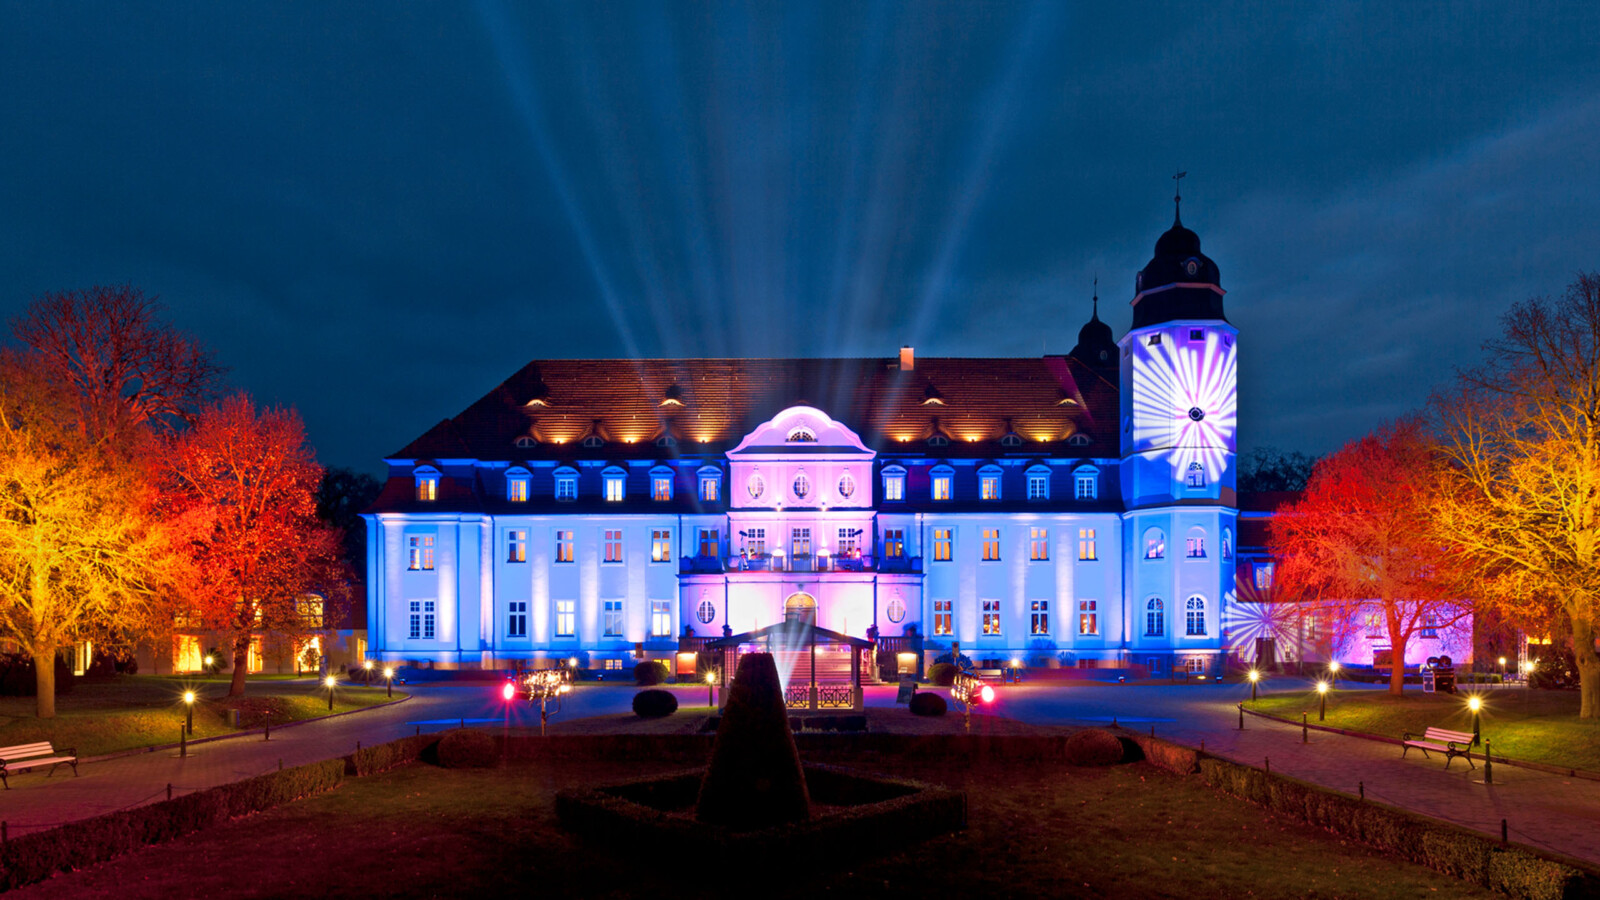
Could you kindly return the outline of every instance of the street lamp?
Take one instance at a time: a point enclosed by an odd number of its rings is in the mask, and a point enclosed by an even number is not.
[[[708,668],[705,675],[705,680],[708,686],[708,707],[715,707],[714,691],[715,685],[718,678],[718,671],[714,668]]]
[[[215,661],[214,656],[207,654],[202,661],[207,674],[213,674],[213,669]]]
[[[1257,700],[1258,683],[1261,677],[1259,671],[1253,668],[1248,671],[1248,678],[1251,684],[1251,697],[1253,703]]]
[[[192,690],[184,691],[183,699],[187,707],[185,731],[188,735],[193,735],[193,709],[196,698],[196,692]]]
[[[333,709],[334,689],[337,683],[337,677],[330,675],[325,678],[324,683],[327,689],[328,695],[328,709],[331,713]]]
[[[1502,677],[1502,686],[1504,685],[1506,677],[1506,658],[1502,656],[1498,658],[1498,660]]]
[[[1481,698],[1476,695],[1470,695],[1467,699],[1468,707],[1472,714],[1473,726],[1473,745],[1480,743],[1480,718],[1482,703]]]
[[[1336,660],[1330,660],[1328,667],[1331,681],[1336,683],[1339,671],[1340,671],[1340,663]]]
[[[1319,681],[1316,685],[1316,689],[1319,695],[1320,704],[1319,707],[1319,721],[1325,721],[1326,703],[1326,699],[1329,688],[1329,683],[1325,681]]]
[[[363,661],[364,679],[366,684],[370,686],[374,664],[371,658]]]
[[[384,674],[387,683],[386,692],[387,698],[392,698],[392,687],[395,671],[393,667],[385,667]]]

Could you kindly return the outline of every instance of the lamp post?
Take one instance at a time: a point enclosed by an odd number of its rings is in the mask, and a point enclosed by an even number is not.
[[[1482,702],[1480,697],[1476,695],[1470,695],[1467,700],[1469,710],[1472,712],[1473,728],[1473,744],[1476,745],[1480,743],[1480,717]]]
[[[186,715],[185,733],[189,735],[193,735],[193,709],[196,698],[196,693],[192,690],[184,691],[183,698],[187,708]]]
[[[1498,658],[1500,670],[1502,677],[1501,685],[1504,686],[1506,678],[1506,658],[1502,656]]]
[[[326,687],[328,695],[328,709],[331,713],[333,709],[334,691],[337,681],[336,676],[330,675],[325,678],[324,683]]]
[[[366,684],[370,687],[374,665],[372,659],[368,659],[363,661],[364,679]]]
[[[203,658],[203,663],[206,674],[214,674],[213,669],[215,661],[214,657],[209,654]]]
[[[393,667],[385,667],[384,674],[387,683],[386,690],[386,698],[392,698],[392,687],[395,671]]]
[[[1258,684],[1260,679],[1260,672],[1254,668],[1248,671],[1248,678],[1251,684],[1251,699],[1254,703],[1257,699]]]
[[[1340,671],[1340,663],[1336,660],[1330,660],[1328,666],[1330,677],[1330,681],[1336,684],[1339,671]]]
[[[708,707],[715,707],[714,692],[718,674],[716,668],[708,668],[705,675],[705,680],[708,686]]]
[[[1326,681],[1319,681],[1315,687],[1319,695],[1319,721],[1325,721],[1326,703],[1327,693],[1329,689],[1329,683]]]

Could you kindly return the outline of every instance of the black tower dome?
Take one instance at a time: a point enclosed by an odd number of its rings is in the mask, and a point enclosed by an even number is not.
[[[1080,330],[1077,344],[1072,350],[1069,355],[1092,367],[1114,367],[1118,365],[1117,343],[1110,326],[1098,319],[1098,299],[1097,290],[1093,298],[1094,307],[1091,318]]]
[[[1137,276],[1133,327],[1138,328],[1178,319],[1218,319],[1224,321],[1220,272],[1215,262],[1202,253],[1198,234],[1183,226],[1176,211],[1174,225],[1157,240],[1153,258]]]

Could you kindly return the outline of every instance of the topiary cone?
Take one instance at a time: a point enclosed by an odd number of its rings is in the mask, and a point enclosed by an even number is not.
[[[744,830],[809,819],[809,796],[793,737],[778,675],[772,654],[756,653],[742,656],[721,719],[708,769],[701,788],[695,817],[700,821]]]

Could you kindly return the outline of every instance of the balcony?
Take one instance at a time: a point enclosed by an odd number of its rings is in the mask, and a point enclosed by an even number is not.
[[[691,570],[686,567],[682,571],[818,573],[841,572],[869,572],[922,573],[922,557],[902,557],[879,558],[858,555],[835,557],[827,554],[790,556],[775,554],[770,556],[737,556],[727,559],[725,568],[711,569],[696,568]]]

